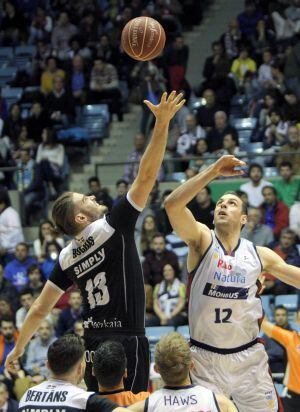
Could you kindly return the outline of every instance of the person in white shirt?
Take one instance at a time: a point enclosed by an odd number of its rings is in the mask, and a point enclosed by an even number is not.
[[[266,186],[273,186],[271,183],[263,179],[263,170],[261,165],[254,163],[249,166],[248,174],[251,181],[245,183],[240,186],[240,190],[247,193],[248,197],[249,205],[253,207],[259,207],[263,203],[264,199],[262,193],[262,189]]]
[[[237,410],[232,402],[224,396],[214,394],[211,390],[199,385],[192,385],[190,379],[189,373],[193,369],[194,365],[189,345],[182,335],[176,332],[173,332],[161,338],[156,346],[154,370],[160,374],[166,386],[150,395],[147,399],[130,406],[130,410],[140,412],[186,411],[184,412],[195,411],[226,412],[236,412]]]
[[[20,297],[21,308],[18,309],[16,313],[16,327],[19,331],[20,330],[28,312],[34,301],[33,293],[32,292],[29,288],[26,288],[21,291],[19,295]]]
[[[21,221],[20,217],[18,213],[11,205],[10,199],[7,190],[1,190],[0,193],[0,255],[5,256],[8,254],[13,254],[16,246],[19,243],[24,242],[23,229],[22,231]]]
[[[177,153],[182,156],[186,155],[189,150],[196,144],[199,139],[206,137],[206,133],[204,129],[199,125],[197,125],[197,121],[196,117],[192,114],[188,114],[186,117],[186,121],[187,129],[183,131],[177,142]]]
[[[290,224],[289,227],[296,233],[299,238],[300,236],[300,200],[290,207],[289,220]]]
[[[40,264],[44,261],[46,256],[46,246],[48,242],[56,241],[62,249],[65,245],[65,242],[63,238],[55,234],[53,221],[48,220],[44,220],[46,221],[41,222],[39,226],[39,237],[33,241],[34,254],[37,258]]]
[[[270,87],[273,81],[272,71],[271,68],[271,64],[273,57],[271,51],[267,49],[263,53],[263,62],[260,66],[258,70],[258,80],[262,87],[266,88],[266,89]]]

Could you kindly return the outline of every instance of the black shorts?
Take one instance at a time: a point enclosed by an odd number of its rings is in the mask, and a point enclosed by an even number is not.
[[[101,343],[108,340],[112,340],[120,342],[124,347],[127,359],[127,377],[124,382],[125,390],[129,390],[135,393],[148,390],[149,371],[150,361],[149,345],[148,340],[145,336],[129,336],[127,335],[99,336],[99,334],[91,334],[85,335],[86,359],[86,363],[85,382],[89,391],[97,391],[98,387],[96,379],[92,374],[92,367],[93,353]]]

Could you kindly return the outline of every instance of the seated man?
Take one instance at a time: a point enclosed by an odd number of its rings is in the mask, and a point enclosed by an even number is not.
[[[0,385],[0,411],[11,412],[17,412],[18,410],[18,402],[15,400],[10,398],[10,396],[7,387],[5,383],[1,382]]]
[[[278,195],[276,189],[272,186],[265,186],[262,190],[262,194],[264,198],[264,202],[261,206],[262,213],[263,215],[262,222],[271,228],[273,232],[275,239],[279,238],[281,231],[289,225],[289,210],[285,203],[279,200],[278,199]]]
[[[130,410],[138,412],[155,412],[172,411],[172,410],[188,412],[196,411],[225,412],[236,412],[237,410],[233,403],[222,395],[216,395],[210,390],[198,385],[197,386],[191,385],[189,373],[194,366],[188,342],[179,333],[173,332],[160,339],[155,351],[155,364],[154,368],[161,376],[166,386],[162,389],[155,392],[148,398],[130,407]]]
[[[242,231],[242,237],[252,242],[257,246],[266,246],[273,242],[274,238],[272,230],[269,226],[261,223],[262,219],[262,213],[261,209],[252,207],[248,211],[248,217],[247,222]]]
[[[121,408],[107,399],[103,399],[91,392],[87,392],[77,386],[82,381],[84,374],[86,365],[84,356],[85,352],[84,345],[80,337],[73,335],[66,335],[50,345],[47,358],[47,366],[51,376],[49,380],[44,382],[25,392],[19,403],[19,412],[39,412],[42,410],[53,410],[53,399],[59,399],[60,410],[79,412],[92,412],[96,411],[103,412],[126,412],[128,409]]]
[[[120,405],[125,407],[129,406],[138,401],[146,399],[151,394],[148,392],[142,392],[135,394],[130,391],[125,391],[124,386],[124,380],[127,376],[127,370],[126,368],[127,360],[124,348],[122,344],[116,341],[106,341],[99,346],[94,355],[93,372],[97,380],[99,387],[99,395],[119,404]]]
[[[73,330],[75,322],[82,319],[82,299],[81,294],[79,289],[76,289],[70,292],[69,301],[69,307],[65,309],[60,313],[57,324],[56,328],[56,332],[58,337],[70,332]]]

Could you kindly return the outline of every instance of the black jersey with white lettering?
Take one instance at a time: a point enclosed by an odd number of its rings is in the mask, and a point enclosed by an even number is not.
[[[101,398],[93,392],[87,392],[82,389],[67,382],[59,380],[50,379],[28,390],[22,397],[19,403],[18,411],[21,412],[98,412],[110,412],[118,408],[118,405],[105,398]]]
[[[145,297],[142,270],[134,238],[134,229],[140,210],[127,195],[117,204],[107,216],[92,223],[87,227],[60,252],[59,261],[49,279],[56,286],[65,291],[73,282],[77,284],[81,291],[83,298],[83,305],[84,329],[89,330],[96,330],[102,333],[120,333],[138,335],[144,334]]]

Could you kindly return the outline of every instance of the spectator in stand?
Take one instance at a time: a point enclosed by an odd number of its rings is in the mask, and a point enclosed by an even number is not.
[[[9,317],[5,318],[3,316],[0,322],[1,331],[0,338],[0,375],[2,375],[4,371],[4,366],[6,358],[8,354],[14,347],[18,337],[18,332],[16,331],[13,319]]]
[[[48,220],[44,220],[46,221],[41,222],[39,226],[39,237],[33,241],[34,254],[37,258],[40,264],[44,261],[46,254],[46,244],[49,242],[53,241],[57,242],[60,246],[62,249],[65,245],[65,243],[63,238],[58,236],[54,230],[54,226],[52,221]]]
[[[235,77],[237,83],[240,87],[244,87],[245,76],[249,74],[250,73],[255,73],[257,69],[255,60],[253,60],[250,56],[249,58],[249,53],[248,48],[244,47],[240,50],[239,55],[233,62],[231,68],[231,72]]]
[[[68,57],[69,46],[69,42],[72,37],[77,34],[77,29],[69,20],[69,16],[66,11],[62,11],[59,15],[55,26],[52,31],[51,42],[54,53],[58,56],[58,58],[65,61]]]
[[[240,149],[238,145],[238,135],[237,133],[229,132],[231,133],[226,134],[223,139],[223,147],[217,154],[218,156],[229,155],[233,155],[236,157],[240,157],[247,154],[245,153],[247,152],[240,151]]]
[[[253,207],[260,207],[264,200],[262,193],[262,189],[266,186],[272,186],[271,183],[263,179],[263,169],[261,165],[254,163],[249,166],[248,174],[250,181],[241,185],[240,190],[247,193],[248,197],[249,205]]]
[[[290,223],[290,227],[297,235],[299,240],[300,238],[300,203],[299,198],[298,200],[295,204],[291,206],[290,210],[289,219]],[[300,306],[300,302],[299,300],[299,304]]]
[[[262,194],[264,198],[264,202],[262,203],[261,208],[263,215],[262,223],[264,223],[272,229],[275,239],[278,239],[283,228],[288,227],[289,223],[289,210],[285,203],[279,201],[276,189],[272,186],[265,186],[262,190]]]
[[[266,246],[273,242],[274,238],[273,232],[271,228],[266,225],[261,223],[263,216],[261,209],[252,207],[248,209],[247,222],[242,231],[242,237],[252,242],[257,246]]]
[[[57,136],[54,130],[49,128],[43,130],[42,135],[42,143],[38,147],[36,157],[36,163],[40,166],[44,181],[47,182],[49,190],[51,196],[55,198],[60,194],[63,181],[65,177],[64,174],[65,154],[65,150],[63,145],[57,142]]]
[[[42,272],[44,276],[45,279],[48,279],[58,261],[59,253],[60,253],[62,249],[59,244],[55,241],[49,241],[51,242],[47,242],[45,251],[46,253],[45,259],[42,264],[41,266]]]
[[[207,158],[212,156],[211,155],[208,151],[208,147],[207,140],[203,138],[202,138],[197,141],[197,142],[192,151],[191,155],[196,157],[199,159],[195,160],[190,160],[189,164],[189,168],[192,169],[196,169],[198,173],[206,168],[211,164],[213,163],[213,159],[211,159]]]
[[[97,58],[94,62],[94,64],[91,72],[89,88],[90,88],[90,95],[89,99],[91,103],[98,103],[102,100],[108,101],[110,113],[117,114],[118,116],[118,120],[121,121],[123,117],[122,118],[121,105],[121,94],[119,88],[119,83],[118,74],[116,68],[112,64],[108,63],[103,59]]]
[[[285,80],[288,88],[292,90],[300,100],[300,92],[299,69],[300,48],[299,39],[299,32],[298,32],[295,43],[289,47],[286,51],[286,60],[284,70]],[[298,26],[300,31],[300,6],[298,9]],[[299,114],[299,107],[298,112]]]
[[[13,309],[11,304],[9,300],[5,297],[0,297],[0,321],[4,318],[10,317],[8,318],[14,319],[15,315],[15,310],[17,309]],[[19,295],[17,295],[17,300],[18,306],[16,307],[19,307]]]
[[[142,224],[140,236],[137,236],[136,241],[140,256],[145,256],[151,249],[152,240],[154,235],[158,231],[154,216],[150,215],[144,217],[144,219]]]
[[[109,340],[99,345],[99,346],[95,352],[93,363],[93,371],[98,383],[99,389],[98,396],[107,398],[123,407],[127,407],[139,401],[146,399],[151,394],[148,392],[140,392],[136,394],[130,391],[125,391],[124,386],[124,380],[127,376],[127,360],[125,351],[123,345],[119,342]]]
[[[5,383],[1,382],[0,385],[0,411],[7,412],[18,412],[18,402],[10,397],[7,387]]]
[[[272,91],[268,91],[265,95],[262,102],[258,107],[258,111],[257,115],[259,119],[259,125],[261,129],[263,129],[270,125],[271,122],[269,117],[269,113],[271,109],[275,109],[278,105],[278,98],[276,94]]]
[[[28,281],[28,274],[27,276],[28,269],[31,265],[36,263],[35,259],[29,256],[29,246],[25,243],[18,243],[15,249],[15,258],[5,266],[4,271],[4,277],[8,280],[16,287],[18,291],[21,291]]]
[[[13,286],[11,282],[4,277],[4,269],[2,265],[0,263],[0,299],[4,299],[8,301],[10,304],[14,311],[19,307],[19,295],[17,289]],[[2,310],[0,310],[0,314],[2,315]]]
[[[71,291],[69,297],[69,307],[65,309],[60,313],[56,327],[56,332],[57,338],[67,333],[71,333],[74,327],[75,322],[82,319],[82,299],[81,295],[80,290],[76,289]]]
[[[270,368],[272,373],[285,373],[287,365],[287,356],[285,348],[274,340],[266,335],[263,335],[264,344],[269,358],[269,362]],[[292,327],[290,325],[288,321],[288,310],[284,306],[280,305],[275,307],[274,311],[274,315],[275,325],[286,330],[292,331]]]
[[[15,320],[16,327],[19,331],[22,326],[26,316],[34,301],[34,297],[31,290],[29,289],[23,288],[19,294],[21,307],[17,310],[16,315],[16,322]]]
[[[37,144],[41,143],[41,138],[43,130],[44,129],[49,125],[49,118],[40,101],[35,101],[32,106],[30,112],[31,114],[26,123],[27,125],[28,133],[31,139]]]
[[[294,331],[289,331],[284,329],[269,322],[266,316],[262,324],[262,329],[266,335],[276,341],[285,348],[287,355],[289,367],[289,372],[286,377],[286,385],[288,390],[287,395],[284,399],[284,412],[294,412],[300,409],[300,383],[299,379],[300,373],[300,353],[299,349],[300,341],[300,334]]]
[[[146,140],[145,135],[141,133],[137,133],[134,137],[133,142],[134,147],[134,151],[127,156],[127,163],[124,168],[124,173],[123,177],[127,182],[132,183],[136,176],[139,168],[139,163],[141,159],[145,149],[146,144]],[[131,163],[134,162],[136,163]]]
[[[153,236],[152,243],[152,250],[147,254],[145,259],[143,263],[143,267],[144,279],[145,283],[154,286],[161,282],[163,278],[163,269],[166,264],[170,264],[174,269],[176,273],[179,273],[179,268],[178,259],[175,253],[166,249],[166,243],[165,238],[162,234],[158,233]]]
[[[102,19],[98,19],[98,16],[97,16],[91,11],[88,10],[83,13],[79,26],[79,37],[82,43],[86,45],[88,47],[93,47],[96,42],[99,35],[99,31],[103,30],[102,29],[101,25],[102,21]]]
[[[59,76],[55,76],[53,80],[53,90],[47,95],[46,100],[46,105],[49,117],[52,125],[67,126],[73,121],[74,115],[74,102],[71,95],[65,88],[64,80]]]
[[[129,187],[128,181],[123,179],[119,179],[116,183],[116,191],[117,195],[115,199],[113,201],[113,205],[117,204],[119,201],[121,199],[127,194]]]
[[[36,148],[36,145],[33,139],[31,139],[28,133],[28,129],[25,123],[22,126],[15,145],[13,146],[15,150],[12,154],[14,159],[17,159],[21,157],[20,155],[20,151],[24,150],[28,150],[31,152],[35,152]]]
[[[5,190],[0,190],[0,252],[1,260],[4,261],[10,260],[12,258],[15,248],[17,244],[24,241],[23,231],[19,214],[11,205],[11,204],[8,192]]]
[[[15,103],[10,106],[9,113],[9,115],[5,121],[4,124],[2,132],[3,137],[4,136],[8,136],[14,146],[17,146],[17,141],[23,124],[23,120],[21,116],[21,111],[19,103]]]
[[[296,94],[293,90],[286,90],[284,94],[283,112],[284,116],[287,121],[296,121],[298,124],[300,121],[300,103],[299,99]]]
[[[74,334],[82,338],[83,338],[84,334],[84,331],[83,324],[82,320],[79,320],[75,321],[73,330]]]
[[[15,177],[17,187],[21,190],[24,189],[23,191],[25,208],[25,213],[27,221],[29,223],[32,206],[35,202],[43,200],[45,195],[45,187],[41,170],[40,165],[36,164],[33,158],[32,158],[28,149],[20,149],[20,160],[17,165],[24,169],[22,174],[17,174],[16,179]]]
[[[259,67],[258,72],[258,80],[260,84],[263,88],[267,90],[271,85],[273,81],[273,79],[271,67],[271,62],[273,61],[273,57],[272,52],[268,49],[264,50],[264,51],[262,56],[263,62]]]
[[[0,10],[5,13],[1,16],[0,31],[0,42],[1,46],[17,46],[20,41],[25,40],[26,26],[26,21],[23,15],[16,9],[16,5],[11,1],[6,1],[4,4],[4,10]]]
[[[284,75],[282,69],[281,64],[276,61],[275,61],[271,63],[271,69],[273,80],[270,84],[270,88],[282,94],[285,92],[286,88],[286,84]]]
[[[208,81],[218,77],[225,76],[229,73],[230,69],[230,61],[225,54],[223,46],[220,41],[214,41],[212,44],[212,55],[206,58],[203,70],[203,77]]]
[[[185,44],[183,36],[179,34],[174,39],[174,40],[165,53],[164,58],[168,74],[169,82],[169,89],[178,91],[184,88],[185,82],[186,84],[185,77],[189,56],[189,47]]]
[[[95,176],[88,178],[89,192],[86,196],[95,196],[96,201],[100,204],[104,205],[108,208],[109,212],[111,208],[113,204],[113,200],[109,194],[107,189],[102,187],[101,183],[98,177]]]
[[[293,0],[292,2],[286,2],[285,5],[291,4],[287,7],[284,8],[281,14],[275,9],[271,14],[273,21],[276,33],[276,38],[279,40],[289,39],[300,30],[300,8],[297,0]]]
[[[196,118],[197,116],[197,123],[199,123],[207,132],[213,128],[214,126],[215,113],[221,110],[221,109],[220,105],[216,102],[216,97],[215,92],[211,89],[206,89],[203,91],[202,98],[204,99],[205,103],[198,108]]]
[[[186,121],[187,129],[183,131],[177,142],[177,154],[180,156],[184,156],[190,152],[192,147],[196,145],[199,139],[204,139],[206,135],[205,130],[199,125],[197,125],[197,120],[194,114],[188,114],[186,117]]]
[[[236,134],[237,135],[236,129],[229,125],[226,113],[223,111],[219,111],[215,113],[214,118],[214,127],[209,132],[207,136],[208,148],[210,152],[213,152],[222,149],[223,145],[223,139],[226,134],[231,133],[231,132]]]
[[[46,10],[42,7],[37,7],[36,13],[31,22],[29,30],[29,37],[28,42],[31,44],[35,44],[38,40],[48,41],[53,27],[53,22],[51,16],[47,13],[46,15]]]
[[[276,163],[277,167],[284,161],[290,161],[293,166],[293,171],[295,175],[300,175],[300,154],[299,156],[300,148],[300,129],[295,125],[290,125],[288,128],[287,135],[288,143],[280,149],[278,154],[276,157]]]
[[[44,286],[44,279],[43,281],[41,270],[39,266],[35,264],[32,264],[28,269],[28,273],[27,271],[28,277],[28,282],[25,287],[25,289],[29,290],[34,298],[38,297],[40,294]]]
[[[287,122],[284,121],[280,110],[276,108],[269,109],[268,115],[270,120],[270,124],[265,130],[263,134],[263,143],[264,149],[266,149],[283,146],[286,142],[286,137],[288,126]]]
[[[214,226],[213,223],[213,216],[215,207],[215,203],[212,199],[211,194],[211,190],[209,186],[202,189],[188,206],[196,220],[204,224],[212,230]]]
[[[38,336],[33,339],[28,346],[26,360],[24,366],[24,368],[28,374],[32,376],[37,375],[41,375],[48,378],[49,371],[46,366],[48,347],[57,339],[54,335],[53,326],[48,320],[44,320],[41,324],[38,330]]]
[[[95,54],[95,58],[98,58],[103,59],[109,63],[114,64],[116,57],[117,50],[112,46],[111,41],[108,35],[103,33],[100,37],[100,38],[98,43],[96,43],[94,52]]]
[[[54,78],[56,77],[60,77],[61,79],[65,79],[65,72],[62,70],[58,68],[57,60],[54,56],[49,56],[46,61],[46,66],[41,76],[41,91],[46,95],[53,91],[53,87]]]
[[[238,53],[239,44],[241,40],[241,33],[239,29],[239,23],[236,19],[232,19],[229,23],[228,25],[228,29],[221,37],[220,41],[221,41],[227,57],[231,60],[232,60],[237,57]]]
[[[163,280],[155,286],[153,297],[154,303],[153,307],[155,313],[154,317],[148,320],[147,326],[173,326],[178,327],[187,324],[187,317],[185,311],[184,313],[186,302],[186,286],[178,279],[178,273],[172,265],[166,264],[163,268]]]
[[[279,166],[279,173],[282,179],[274,181],[274,187],[276,188],[278,195],[278,199],[283,201],[289,208],[295,203],[299,196],[300,192],[300,181],[293,176],[293,168],[291,162],[287,161],[283,161]]]
[[[71,91],[73,99],[76,105],[81,105],[85,104],[86,100],[86,96],[88,87],[88,80],[85,68],[85,63],[83,58],[79,55],[75,55],[72,60],[72,65],[70,73],[68,78],[69,80],[69,88]]]
[[[243,39],[247,40],[248,37],[254,37],[256,33],[256,30],[258,22],[263,19],[261,12],[257,10],[255,0],[245,0],[245,8],[243,12],[239,14],[237,18],[242,36]]]

